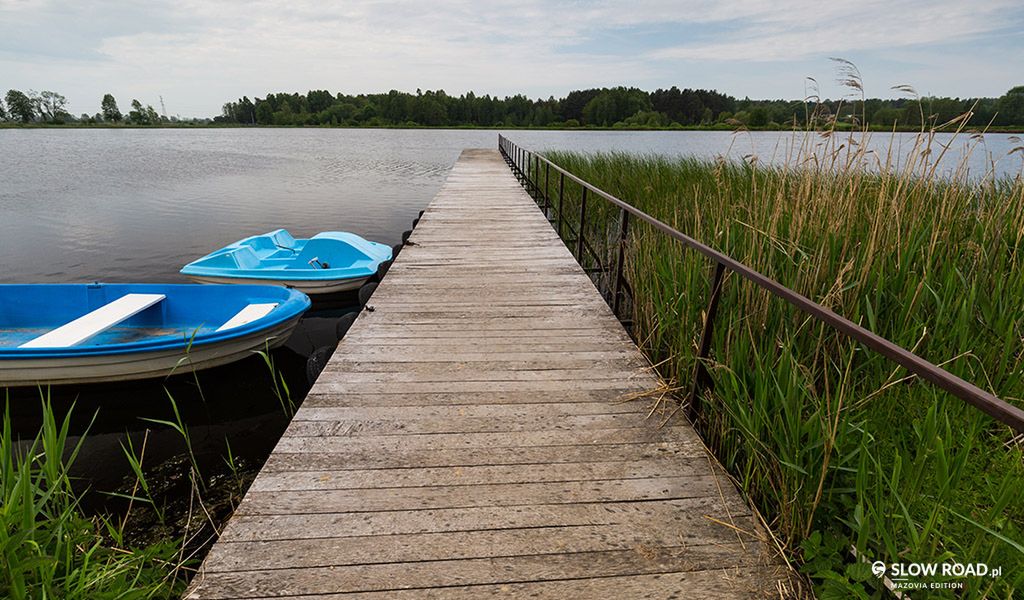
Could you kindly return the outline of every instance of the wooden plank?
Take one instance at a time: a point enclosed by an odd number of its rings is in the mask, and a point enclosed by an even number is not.
[[[428,373],[445,376],[454,373],[472,371],[486,374],[518,372],[535,373],[610,369],[626,369],[625,373],[632,375],[637,372],[649,372],[649,363],[643,362],[641,357],[636,354],[615,353],[606,359],[592,358],[578,358],[575,353],[561,352],[542,359],[508,360],[479,360],[468,362],[438,359],[450,357],[424,356],[424,359],[433,358],[434,360],[415,361],[416,364],[398,365],[393,364],[410,361],[392,360],[392,354],[379,354],[373,357],[368,357],[347,353],[330,362],[330,371],[344,377],[348,374],[403,371],[409,373]],[[481,353],[484,357],[496,354]]]
[[[332,367],[345,367],[338,372],[364,366],[369,369],[375,369],[401,362],[443,364],[478,362],[483,363],[508,362],[514,369],[517,364],[522,368],[536,368],[552,364],[560,366],[577,366],[583,364],[594,364],[611,359],[635,359],[639,356],[634,352],[621,349],[602,349],[580,351],[568,344],[561,345],[557,348],[547,348],[540,352],[532,345],[529,352],[522,352],[522,345],[506,345],[495,348],[482,345],[446,346],[444,354],[426,354],[413,348],[396,346],[349,352],[330,363]]]
[[[508,319],[514,322],[525,321],[539,326],[548,320],[557,319],[561,320],[578,318],[583,322],[598,322],[595,307],[583,308],[577,303],[570,306],[542,306],[534,308],[521,306],[497,308],[491,306],[479,307],[471,310],[450,308],[440,310],[415,307],[404,310],[373,303],[374,311],[368,320],[385,320],[397,313],[402,315],[403,322],[437,322],[464,321],[468,324],[480,321],[490,321],[498,319]]]
[[[443,405],[458,406],[484,404],[528,404],[549,403],[562,399],[571,403],[587,402],[596,403],[622,403],[638,391],[634,387],[613,387],[604,389],[586,390],[559,390],[551,392],[519,390],[491,390],[452,392],[407,392],[390,390],[390,393],[350,392],[343,395],[315,390],[303,401],[302,408],[313,407],[382,406],[434,406]]]
[[[426,434],[534,432],[539,431],[580,431],[637,428],[649,428],[652,424],[645,415],[634,412],[627,413],[576,415],[553,413],[542,415],[497,418],[489,417],[460,417],[455,419],[444,417],[417,416],[413,418],[357,418],[331,419],[299,412],[283,435],[295,437],[359,436],[376,435],[380,436]]]
[[[562,351],[565,344],[587,344],[604,348],[626,348],[627,340],[606,336],[600,329],[563,329],[556,333],[527,332],[517,329],[501,332],[443,331],[438,328],[412,329],[401,330],[394,326],[375,328],[377,336],[371,336],[359,329],[351,330],[345,337],[347,350],[352,347],[356,352],[362,351],[363,343],[373,342],[373,349],[379,349],[390,346],[407,346],[422,345],[442,347],[447,346],[486,346],[492,343],[495,347],[513,345],[519,350],[543,349],[545,345],[551,345],[555,351]],[[630,350],[636,352],[635,347]],[[339,358],[345,354],[338,354]]]
[[[622,443],[643,443],[647,442],[694,439],[694,435],[688,427],[664,427],[659,429],[652,425],[631,428],[587,430],[583,431],[561,430],[475,433],[471,432],[394,435],[347,436],[344,431],[312,438],[283,436],[275,450],[281,452],[354,452],[376,448],[382,451],[393,451],[400,447],[405,450],[417,450],[467,448],[518,448],[544,446],[551,448],[552,454],[561,446],[598,445]]]
[[[373,326],[373,335],[363,330],[364,326],[357,321],[358,329],[354,329],[344,338],[351,343],[394,337],[403,339],[418,338],[484,341],[496,338],[518,338],[525,348],[533,343],[572,340],[581,338],[594,339],[608,339],[612,333],[602,327],[577,324],[571,327],[549,328],[542,330],[529,329],[526,324],[504,323],[495,323],[488,327],[475,327],[471,324],[465,323],[460,326],[457,322],[444,324],[438,323],[423,323],[419,325],[403,323],[383,323]]]
[[[532,463],[513,465],[456,466],[446,467],[418,468],[399,467],[386,469],[315,470],[296,472],[278,472],[262,478],[249,488],[253,491],[294,491],[381,488],[420,487],[435,485],[471,485],[584,481],[597,481],[654,478],[670,473],[677,476],[695,476],[707,473],[708,463],[703,457],[679,458],[673,456],[672,460],[681,460],[680,464],[670,463],[667,459],[638,462],[631,461],[564,463]]]
[[[703,600],[729,600],[739,598],[785,598],[793,588],[785,585],[779,589],[773,587],[774,581],[785,579],[786,575],[780,566],[758,567],[746,566],[741,568],[685,572],[559,580],[432,588],[418,588],[359,593],[304,595],[290,596],[290,600],[415,600],[476,600],[485,598],[547,600],[576,600],[585,598],[674,599],[699,598]]]
[[[716,570],[735,568],[741,574],[746,567],[759,566],[759,559],[751,557],[738,545],[651,547],[644,546],[623,550],[460,560],[409,562],[327,567],[204,573],[202,590],[190,596],[197,599],[216,599],[246,597],[269,597],[336,592],[388,591],[401,589],[515,583],[530,581],[554,581],[591,578],[596,572],[606,577]]]
[[[685,546],[690,550],[704,546],[734,547],[741,554],[749,554],[754,546],[743,547],[738,544],[734,530],[719,524],[694,531],[688,531],[677,526],[645,527],[636,522],[629,521],[621,524],[561,526],[560,535],[554,536],[545,528],[501,529],[381,536],[238,542],[220,545],[210,556],[206,566],[206,573],[239,571],[250,568],[251,555],[256,554],[268,557],[261,567],[267,569],[330,567],[384,563],[410,563],[427,561],[550,555],[621,550],[629,550],[642,545],[666,547]],[[758,562],[756,556],[749,557],[746,564]]]
[[[351,382],[327,379],[318,380],[313,389],[318,393],[342,395],[354,393],[371,394],[406,394],[411,392],[429,394],[433,393],[520,392],[568,392],[584,390],[614,390],[623,393],[646,391],[658,387],[651,376],[635,377],[629,380],[619,379],[597,379],[591,380],[568,376],[561,380],[519,381],[438,381],[402,382],[401,386],[393,382]]]
[[[266,473],[282,471],[301,471],[323,469],[393,468],[397,465],[407,468],[424,468],[444,466],[459,466],[577,462],[608,460],[643,460],[663,456],[688,457],[707,457],[703,445],[697,440],[676,442],[652,442],[558,446],[555,453],[549,446],[506,448],[443,448],[409,449],[397,445],[379,449],[353,448],[344,453],[322,452],[307,448],[294,452],[278,451],[269,457],[263,468]]]
[[[369,512],[434,508],[459,508],[483,506],[525,506],[539,504],[564,504],[602,502],[634,502],[644,500],[662,500],[716,496],[719,484],[714,475],[702,475],[598,481],[510,484],[491,484],[472,486],[441,486],[385,489],[366,488],[355,490],[293,490],[266,492],[249,491],[237,509],[240,514],[278,514],[338,512],[341,506],[348,512]]]
[[[492,420],[535,418],[543,417],[555,422],[557,417],[573,415],[601,415],[622,414],[639,415],[636,405],[623,402],[616,403],[600,402],[567,402],[541,402],[511,407],[500,403],[482,403],[466,405],[453,405],[447,404],[422,406],[414,410],[407,406],[371,406],[360,403],[354,406],[340,406],[332,405],[321,407],[303,405],[294,420],[366,420],[443,419],[454,420],[486,418]]]
[[[787,575],[772,558],[761,527],[724,472],[711,457],[597,291],[546,220],[494,151],[465,151],[370,302],[343,339],[202,566],[188,593],[193,598],[432,598],[535,597],[543,598],[676,597],[742,598],[777,592]]]
[[[576,381],[582,379],[590,381],[607,380],[618,382],[640,378],[648,380],[653,379],[648,372],[635,369],[609,370],[595,367],[538,369],[528,370],[496,370],[443,368],[431,369],[424,369],[421,363],[410,363],[418,368],[398,371],[394,369],[367,371],[359,371],[343,368],[341,364],[330,366],[328,373],[335,373],[348,385],[368,384],[425,383],[437,382],[449,384],[483,382],[491,383]]]
[[[528,528],[547,529],[560,526],[571,527],[590,525],[620,525],[630,523],[648,527],[676,527],[689,532],[698,532],[703,528],[717,529],[725,526],[709,515],[728,514],[735,520],[726,522],[748,532],[756,531],[749,508],[735,494],[727,497],[710,497],[638,502],[556,504],[533,505],[510,510],[506,507],[481,507],[350,513],[345,512],[285,515],[237,515],[229,522],[220,539],[225,542],[373,536]],[[733,531],[741,535],[730,540],[755,539],[755,535]]]

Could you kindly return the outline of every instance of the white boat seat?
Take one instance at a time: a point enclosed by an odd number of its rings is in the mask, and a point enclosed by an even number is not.
[[[63,348],[77,345],[107,330],[165,299],[163,294],[127,294],[66,324],[22,344],[20,348]]]
[[[235,328],[257,320],[268,314],[279,305],[276,303],[254,303],[246,306],[215,331],[219,332]]]

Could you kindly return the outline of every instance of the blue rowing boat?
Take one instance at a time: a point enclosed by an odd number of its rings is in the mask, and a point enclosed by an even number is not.
[[[303,293],[274,286],[243,285],[143,284],[0,284],[0,386],[78,383],[140,379],[219,366],[250,356],[253,351],[283,344],[311,302]]]
[[[202,283],[255,283],[281,285],[297,289],[307,294],[322,294],[356,290],[389,264],[392,258],[392,248],[346,232],[322,232],[309,239],[294,239],[284,228],[240,240],[186,265],[180,272],[194,281]]]

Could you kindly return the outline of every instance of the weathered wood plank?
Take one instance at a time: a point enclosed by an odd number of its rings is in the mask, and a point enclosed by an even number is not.
[[[503,362],[514,368],[518,365],[526,365],[518,368],[538,368],[551,365],[566,366],[578,366],[588,364],[595,364],[612,359],[637,360],[638,356],[635,352],[619,349],[610,349],[606,346],[600,350],[566,352],[575,348],[565,343],[558,349],[547,348],[541,353],[533,345],[530,352],[522,352],[522,345],[505,345],[497,348],[481,346],[446,346],[444,354],[428,353],[404,346],[392,346],[347,353],[332,362],[332,367],[343,366],[350,370],[356,364],[370,369],[401,362],[443,364],[476,362],[481,363]]]
[[[509,484],[491,484],[472,486],[440,486],[384,489],[368,488],[353,490],[291,490],[267,492],[249,491],[238,508],[239,514],[276,514],[337,512],[342,508],[349,512],[369,512],[434,508],[457,508],[483,506],[518,506],[540,504],[562,504],[604,502],[632,502],[644,500],[662,500],[716,496],[720,483],[714,475],[701,475],[600,481]]]
[[[707,473],[708,463],[700,457],[691,457],[678,463],[650,460],[639,463],[631,461],[570,463],[540,463],[508,465],[462,466],[426,468],[399,467],[387,469],[359,470],[323,470],[274,473],[262,478],[249,488],[254,491],[271,491],[420,487],[435,485],[472,485],[611,480],[654,478],[670,473],[679,476],[694,476]]]
[[[643,460],[661,456],[692,457],[707,457],[703,445],[697,440],[679,442],[660,442],[561,446],[554,449],[548,446],[507,448],[442,448],[410,450],[398,444],[382,448],[352,448],[343,453],[320,451],[307,447],[297,452],[278,451],[269,457],[264,467],[264,473],[328,469],[393,468],[397,466],[408,468],[424,468],[446,466],[462,466],[577,462],[608,460]]]
[[[786,592],[772,588],[772,582],[786,578],[782,568],[777,566],[763,567],[745,567],[739,568],[646,575],[636,575],[559,580],[537,582],[407,589],[356,593],[289,596],[290,600],[392,600],[476,600],[485,598],[547,600],[564,600],[625,598],[640,600],[683,600],[694,598],[705,600],[726,600],[740,598],[786,598]]]
[[[575,415],[554,413],[542,416],[509,417],[498,419],[491,417],[462,417],[454,419],[447,417],[385,418],[368,419],[362,418],[326,419],[317,414],[312,415],[300,411],[285,432],[284,436],[297,437],[361,436],[381,436],[433,434],[498,433],[551,431],[582,431],[637,428],[649,428],[652,424],[645,415],[636,413],[595,414]]]
[[[711,497],[639,502],[554,504],[513,507],[481,507],[350,513],[346,512],[286,515],[238,515],[229,522],[220,539],[226,542],[371,536],[528,528],[546,529],[560,526],[611,525],[636,524],[643,527],[674,527],[697,533],[702,528],[718,529],[726,526],[709,515],[729,514],[736,521],[724,520],[747,533],[732,532],[744,537],[735,537],[730,540],[756,539],[750,509],[735,494],[727,497]]]
[[[391,369],[367,371],[358,371],[345,368],[340,364],[324,369],[329,374],[336,374],[349,385],[369,384],[430,383],[454,384],[479,382],[498,383],[507,383],[532,382],[536,383],[584,380],[593,382],[601,380],[618,381],[644,380],[652,384],[656,383],[648,372],[637,369],[627,370],[613,370],[603,369],[598,365],[581,368],[560,368],[525,370],[507,370],[459,369],[450,367],[431,369],[428,364],[425,369],[421,363],[409,363],[416,367],[401,370]],[[620,368],[629,366],[619,364]]]
[[[343,432],[312,438],[283,436],[275,450],[281,452],[333,452],[358,451],[376,448],[382,451],[391,451],[400,447],[406,450],[469,448],[518,448],[538,446],[551,447],[554,454],[560,446],[594,445],[667,441],[688,441],[696,438],[691,429],[684,426],[657,428],[653,425],[616,429],[600,429],[580,431],[554,429],[542,431],[500,432],[475,432],[387,435],[348,436]]]
[[[203,574],[203,586],[191,597],[206,599],[243,597],[247,596],[268,597],[335,592],[389,591],[402,589],[565,580],[590,578],[599,573],[606,577],[700,571],[759,566],[759,559],[753,558],[737,545],[676,546],[668,547],[640,546],[626,550],[472,559],[286,569],[241,571]]]
[[[317,393],[342,395],[354,393],[371,394],[407,394],[411,392],[427,394],[435,393],[514,392],[568,392],[584,390],[615,390],[624,393],[652,390],[657,387],[655,383],[649,376],[643,377],[638,376],[628,380],[618,379],[600,379],[590,380],[572,377],[558,380],[525,381],[449,381],[404,382],[400,385],[390,382],[349,382],[325,379],[322,384],[319,380],[314,388]]]
[[[580,324],[572,327],[552,328],[541,330],[530,329],[523,324],[504,324],[496,323],[486,328],[478,328],[470,324],[447,323],[399,324],[383,323],[374,326],[372,335],[362,330],[364,326],[357,321],[358,329],[354,329],[344,337],[349,343],[368,342],[372,339],[395,337],[405,339],[416,337],[434,339],[473,340],[486,340],[494,338],[518,338],[525,348],[536,342],[548,342],[556,340],[573,340],[581,338],[597,339],[613,334],[603,327]]]
[[[469,419],[512,420],[526,418],[546,418],[577,415],[614,415],[625,414],[641,416],[635,405],[630,403],[582,402],[540,402],[512,407],[499,403],[489,404],[422,406],[412,411],[409,406],[369,406],[361,403],[355,406],[339,406],[333,405],[322,407],[302,406],[295,420],[396,420],[445,419],[454,420]]]
[[[271,569],[326,567],[388,563],[549,555],[634,549],[639,546],[663,547],[684,546],[691,550],[711,545],[730,548],[747,557],[746,564],[759,562],[757,555],[750,556],[756,546],[739,546],[734,530],[722,525],[691,531],[675,526],[644,527],[636,521],[613,525],[597,525],[561,526],[560,535],[554,536],[545,528],[503,529],[417,534],[397,534],[382,540],[380,536],[241,542],[220,545],[210,556],[206,566],[206,573],[245,570],[251,567],[251,556],[256,553],[267,557],[260,568]]]
[[[430,406],[445,405],[458,406],[484,404],[532,404],[558,402],[561,398],[570,403],[624,403],[637,392],[635,387],[614,387],[605,389],[583,390],[559,390],[546,392],[533,390],[491,390],[452,392],[434,392],[430,393],[393,391],[388,393],[350,392],[343,395],[317,390],[310,394],[303,402],[303,408],[311,407],[384,406]]]

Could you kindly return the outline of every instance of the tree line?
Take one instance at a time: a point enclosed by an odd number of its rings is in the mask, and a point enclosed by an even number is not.
[[[122,113],[114,96],[108,93],[103,96],[100,103],[101,111],[92,115],[84,113],[76,117],[69,112],[67,98],[61,94],[51,91],[36,92],[31,90],[24,92],[11,88],[0,101],[0,120],[26,124],[35,123],[65,124],[70,123],[92,124],[97,123],[141,125],[153,125],[182,122],[178,117],[168,117],[159,113],[150,105],[144,105],[137,99],[132,100],[127,114]],[[208,122],[210,119],[194,119],[185,121]]]
[[[938,97],[887,99],[790,101],[740,99],[712,90],[671,88],[649,92],[633,87],[596,88],[570,91],[564,98],[531,99],[522,94],[501,97],[468,93],[453,97],[442,90],[411,93],[392,90],[386,93],[355,95],[316,90],[300,93],[272,93],[251,99],[246,96],[223,105],[222,114],[211,119],[215,123],[251,125],[392,127],[396,126],[543,127],[610,127],[633,128],[717,127],[785,128],[834,123],[856,125],[866,123],[879,128],[913,128],[946,122],[973,110],[971,126],[1024,127],[1024,86],[1017,86],[998,98],[960,98]],[[147,125],[181,122],[178,118],[159,114],[152,106],[133,99],[129,113],[123,115],[113,94],[104,94],[97,114],[70,115],[66,98],[55,91],[25,92],[11,89],[0,102],[0,120],[24,123],[95,123]],[[191,119],[192,123],[206,123],[210,119]]]
[[[945,123],[971,110],[973,126],[1024,126],[1024,86],[1015,87],[999,98],[962,98],[936,97],[888,99],[791,101],[739,99],[712,90],[671,88],[648,92],[637,88],[615,87],[570,91],[565,97],[532,100],[521,94],[502,98],[470,92],[455,97],[442,90],[353,95],[317,90],[302,93],[272,93],[263,98],[244,98],[224,104],[222,114],[213,121],[240,124],[300,126],[314,125],[367,126],[597,127],[650,128],[705,126],[772,128],[813,125],[832,122],[858,124],[865,122],[881,128],[906,127]]]

